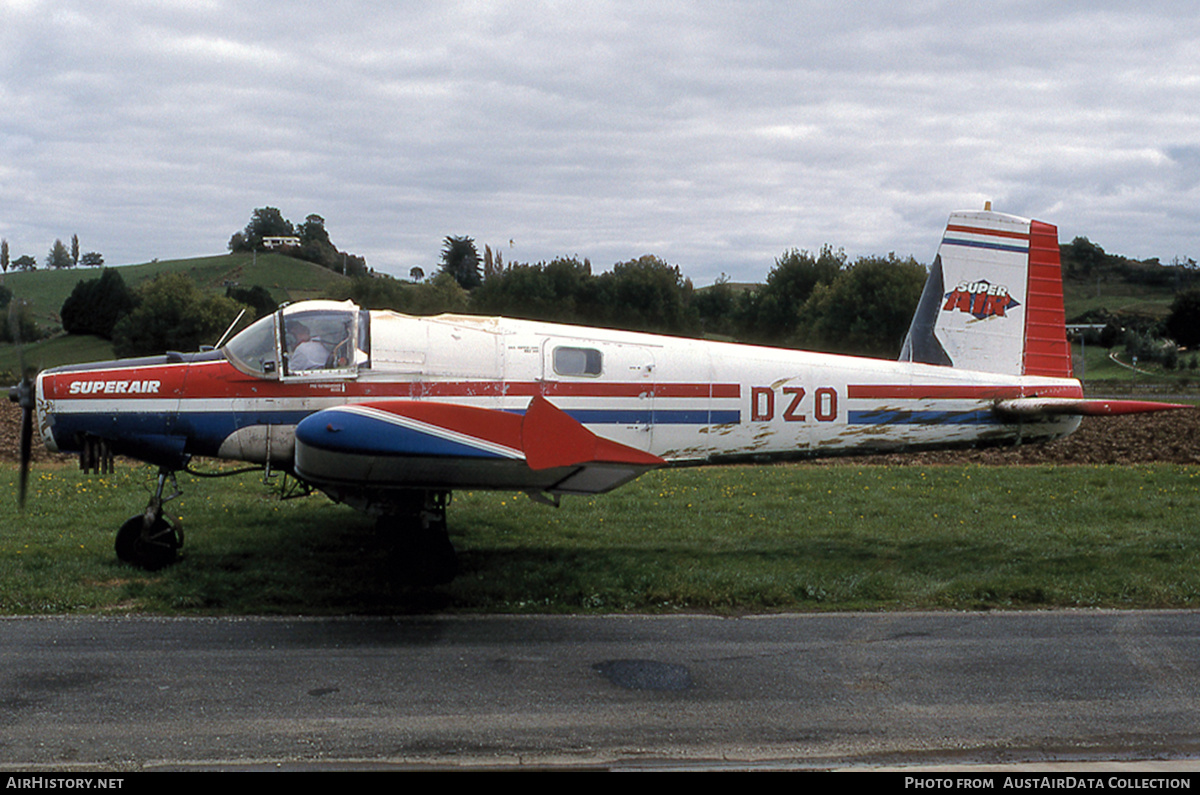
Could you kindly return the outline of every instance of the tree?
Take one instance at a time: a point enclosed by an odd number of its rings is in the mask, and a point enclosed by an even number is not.
[[[707,334],[731,336],[735,333],[735,311],[737,304],[737,296],[730,284],[728,276],[724,272],[712,286],[696,291],[693,303],[699,314],[703,331]]]
[[[927,275],[926,268],[911,257],[901,260],[891,254],[887,257],[863,257],[844,270],[832,284],[819,284],[798,314],[796,332],[790,344],[808,349],[881,357],[893,357],[899,352],[921,294]]]
[[[36,341],[43,336],[42,331],[34,321],[29,306],[25,301],[8,301],[7,310],[0,319],[0,342],[7,342],[22,343]]]
[[[228,298],[203,292],[184,274],[163,274],[137,288],[138,306],[117,323],[113,332],[114,352],[121,357],[155,354],[168,350],[191,351],[203,344],[214,344],[239,313],[241,305]]]
[[[319,215],[315,214],[309,214],[306,218],[305,223],[300,226],[297,232],[302,244],[311,242],[320,243],[331,245],[329,235],[325,228],[325,219]]]
[[[441,272],[450,274],[463,289],[470,290],[478,286],[482,281],[480,273],[480,258],[473,239],[469,237],[461,237],[447,236],[444,240],[442,256]]]
[[[1200,343],[1200,288],[1193,288],[1176,295],[1165,324],[1168,335],[1180,346],[1191,348]]]
[[[469,294],[449,273],[440,273],[427,284],[415,287],[412,291],[412,298],[408,311],[418,315],[431,315],[449,312],[464,312],[469,304]]]
[[[292,223],[283,217],[279,209],[272,207],[255,208],[246,230],[247,237],[257,241],[257,245],[261,245],[262,238],[273,236],[295,236],[295,229]]]
[[[242,251],[261,250],[263,237],[284,236],[296,236],[296,231],[291,222],[284,218],[279,209],[272,207],[263,207],[253,210],[251,218],[244,230],[233,235],[229,243],[230,250],[235,252]]]
[[[80,258],[80,251],[78,235],[76,234],[72,236],[71,252],[70,253],[73,267],[78,265]]]
[[[339,284],[331,292],[329,297],[335,300],[351,300],[363,309],[390,309],[405,312],[409,312],[415,286],[390,278],[372,278],[364,276],[357,276]]]
[[[134,295],[126,286],[122,277],[117,269],[106,269],[98,279],[79,281],[60,309],[63,328],[68,334],[90,334],[112,340],[115,325],[135,308]]]
[[[800,310],[818,286],[831,284],[839,275],[845,266],[846,254],[826,244],[817,256],[793,248],[777,259],[763,287],[747,297],[738,314],[743,335],[751,341],[775,344],[782,344],[794,335]]]
[[[410,280],[414,282],[418,282],[423,280],[425,276],[424,270],[419,267],[414,267],[410,269]]]
[[[84,265],[90,267],[102,267],[104,264],[104,260],[101,254],[93,251],[83,254],[79,261]]]
[[[60,239],[56,239],[54,244],[47,256],[46,261],[47,268],[61,269],[68,268],[72,266],[71,256],[66,247]]]
[[[19,257],[11,263],[15,270],[28,271],[37,270],[37,263],[35,258],[31,255],[26,254]]]
[[[678,267],[670,265],[653,255],[646,255],[637,259],[614,265],[612,271],[601,275],[596,281],[596,300],[602,324],[612,327],[661,333],[696,335],[700,330],[699,313],[692,304],[693,288],[691,282],[683,277]]]
[[[9,245],[7,239],[0,239],[0,272],[7,272],[10,263],[9,256]]]
[[[254,210],[250,221],[244,230],[234,233],[227,246],[231,252],[246,252],[263,249],[262,242],[264,237],[295,237],[299,239],[299,245],[277,248],[276,252],[314,263],[330,270],[350,276],[367,274],[368,270],[365,258],[340,251],[331,243],[323,217],[315,213],[309,214],[299,227],[294,227],[275,207],[262,207]]]
[[[1100,246],[1093,243],[1086,237],[1078,236],[1067,246],[1061,247],[1064,261],[1064,271],[1077,277],[1089,277],[1095,273],[1099,272],[1108,260],[1108,256]]]
[[[298,258],[318,264],[328,269],[344,273],[346,268],[345,255],[341,254],[331,242],[322,217],[311,213],[297,230],[300,241],[299,249],[293,254]]]
[[[519,318],[564,322],[603,323],[604,314],[597,311],[597,284],[591,273],[590,265],[573,258],[557,258],[549,263],[530,265],[517,263],[501,271],[496,271],[472,293],[471,302],[473,310],[489,314],[501,314]]]
[[[226,289],[226,297],[252,308],[256,319],[270,314],[276,310],[278,305],[268,290],[260,285],[255,285],[249,289],[231,286]]]

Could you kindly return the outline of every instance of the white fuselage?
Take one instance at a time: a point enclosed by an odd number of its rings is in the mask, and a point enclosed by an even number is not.
[[[652,453],[676,464],[719,459],[840,454],[918,446],[949,446],[1053,438],[1073,431],[1078,417],[1056,417],[1024,422],[1000,416],[993,408],[1000,399],[1033,396],[1080,396],[1080,384],[1072,379],[1010,376],[935,366],[499,318],[446,315],[424,319],[376,311],[372,316],[371,368],[360,379],[391,382],[410,379],[430,384],[430,398],[521,412],[535,391],[603,437]]]

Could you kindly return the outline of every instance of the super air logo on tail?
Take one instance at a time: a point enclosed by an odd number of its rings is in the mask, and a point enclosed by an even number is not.
[[[952,213],[948,223],[929,279],[900,359],[1008,375],[1022,375],[1025,368],[1026,321],[1030,308],[1028,292],[1031,245],[1031,221],[1013,216],[985,211],[976,213]]]
[[[1007,286],[990,283],[986,280],[971,282],[962,282],[953,291],[946,293],[943,311],[958,311],[968,313],[978,320],[982,320],[992,317],[1006,317],[1009,311],[1021,305],[1010,294]]]

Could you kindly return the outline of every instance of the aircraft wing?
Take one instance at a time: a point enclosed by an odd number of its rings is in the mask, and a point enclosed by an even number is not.
[[[666,462],[658,456],[598,436],[541,396],[534,396],[524,414],[434,401],[386,400],[344,405],[315,412],[296,427],[296,475],[318,486],[362,490],[422,488],[510,488],[536,492],[590,494],[608,491]]]

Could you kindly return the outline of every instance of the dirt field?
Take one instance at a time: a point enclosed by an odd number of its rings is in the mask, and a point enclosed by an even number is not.
[[[830,462],[869,463],[885,463],[890,465],[972,463],[992,465],[1052,463],[1063,464],[1100,464],[1158,462],[1200,464],[1200,408],[1156,413],[1104,418],[1085,418],[1079,432],[1050,444],[980,450],[946,451],[834,459]],[[15,461],[17,456],[20,410],[5,396],[0,403],[0,460]],[[35,438],[34,461],[69,461],[71,457],[48,454]]]
[[[929,452],[903,455],[871,456],[853,459],[860,463],[885,463],[889,465],[975,463],[985,465],[1163,463],[1200,464],[1200,408],[1147,414],[1084,419],[1078,431],[1067,437],[1048,444],[1036,444],[1016,447],[975,450]]]

